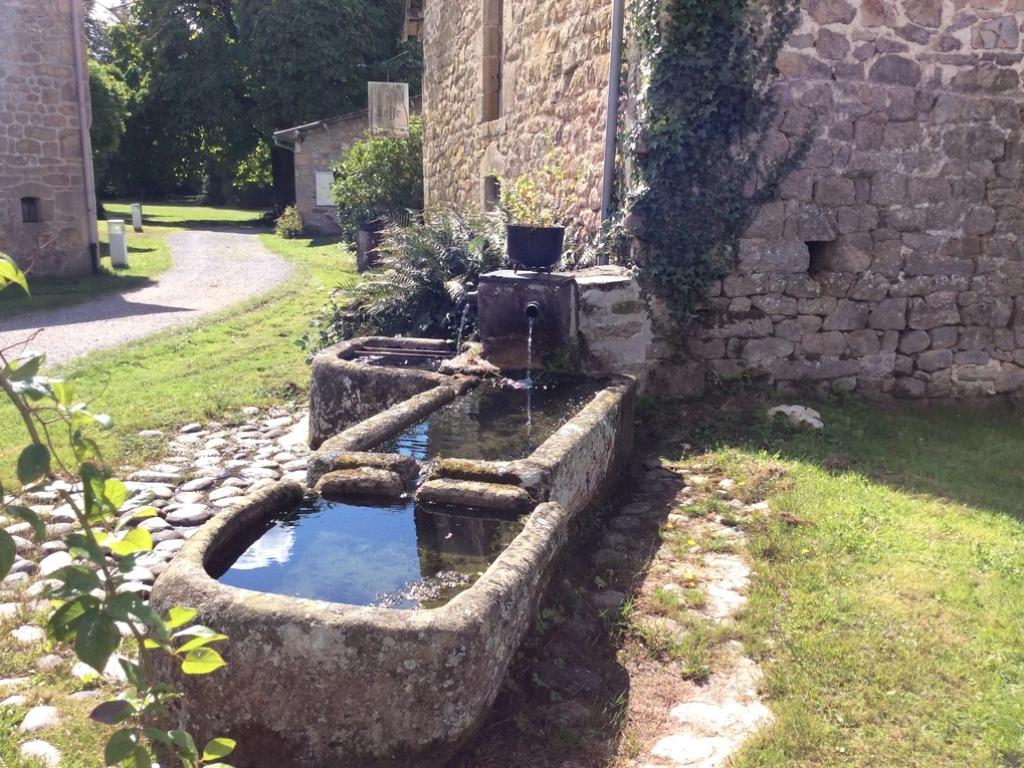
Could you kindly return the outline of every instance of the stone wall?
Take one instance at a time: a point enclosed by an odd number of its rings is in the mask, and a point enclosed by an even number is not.
[[[91,270],[89,206],[77,103],[78,86],[72,32],[73,8],[80,0],[4,0],[0,5],[0,215],[0,248],[36,275],[77,275]],[[40,223],[24,223],[21,198],[37,198]]]
[[[938,397],[1009,392],[1024,386],[1024,225],[1021,40],[1024,6],[1016,0],[805,0],[802,23],[778,62],[785,79],[779,90],[783,111],[769,145],[781,151],[809,131],[814,137],[809,155],[781,189],[781,199],[765,207],[741,247],[737,269],[713,289],[704,330],[690,345],[711,378],[761,374],[783,387],[798,381],[813,381],[823,390],[918,397]]]
[[[330,172],[339,161],[343,153],[364,136],[368,128],[368,114],[364,111],[355,114],[321,122],[306,130],[302,131],[295,143],[295,167],[296,207],[307,230],[313,234],[332,235],[340,232],[336,206],[318,206],[316,180],[318,172]]]
[[[801,22],[779,59],[781,115],[766,145],[782,155],[809,133],[810,152],[744,237],[735,270],[712,288],[706,310],[686,341],[686,362],[672,363],[679,339],[655,338],[648,350],[649,367],[662,369],[653,379],[694,395],[707,383],[740,376],[759,376],[782,388],[808,382],[821,390],[916,397],[939,397],[1010,392],[1024,387],[1024,217],[1021,64],[1024,3],[1017,0],[804,0]],[[600,201],[610,3],[589,0],[504,3],[504,116],[482,124],[482,21],[493,0],[439,0],[428,5],[426,22],[425,169],[429,199],[480,205],[487,175],[512,177],[541,166],[552,142],[570,162],[583,220],[593,223]]]
[[[608,76],[608,55],[611,3],[600,0],[535,0],[530,3],[488,0],[431,0],[426,6],[424,37],[426,69],[424,79],[425,169],[427,200],[480,208],[484,203],[484,179],[493,176],[511,179],[542,168],[553,148],[571,180],[565,191],[575,199],[580,219],[589,224],[597,222],[600,200]],[[501,117],[484,123],[484,19],[487,10],[490,34],[497,34],[493,16],[501,7],[504,48],[501,70]]]

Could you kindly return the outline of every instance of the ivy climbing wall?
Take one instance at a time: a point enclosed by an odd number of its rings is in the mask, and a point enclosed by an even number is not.
[[[768,155],[782,155],[804,136],[811,139],[807,155],[782,184],[777,199],[762,207],[739,245],[736,269],[712,286],[681,377],[669,369],[664,380],[689,381],[763,375],[782,388],[810,382],[822,390],[917,397],[941,397],[1011,392],[1024,388],[1024,154],[1021,69],[1024,5],[1017,0],[805,0],[798,26],[777,61],[783,77],[776,89],[781,110],[765,145]]]

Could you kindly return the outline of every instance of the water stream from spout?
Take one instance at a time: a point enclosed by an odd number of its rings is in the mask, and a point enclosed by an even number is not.
[[[527,442],[531,444],[532,422],[532,392],[533,388],[532,373],[533,347],[533,341],[535,318],[531,315],[528,319],[528,340],[527,373],[525,382],[527,393]]]
[[[460,354],[462,349],[462,343],[470,309],[470,303],[467,302],[463,309],[459,327],[456,354]]]
[[[531,316],[528,320],[527,370],[525,383],[528,389],[532,388],[532,370],[533,348],[533,342],[535,318]]]

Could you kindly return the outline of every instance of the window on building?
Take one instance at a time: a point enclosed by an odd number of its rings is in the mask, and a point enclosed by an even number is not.
[[[503,108],[502,99],[503,66],[504,52],[504,0],[483,0],[483,18],[482,31],[483,37],[481,71],[483,92],[482,119],[485,123],[501,117]]]
[[[21,201],[22,219],[24,223],[41,223],[40,199],[33,197],[23,197]]]
[[[484,179],[483,186],[484,208],[487,211],[492,211],[497,207],[500,201],[501,193],[501,188],[500,179],[495,176],[489,176]]]

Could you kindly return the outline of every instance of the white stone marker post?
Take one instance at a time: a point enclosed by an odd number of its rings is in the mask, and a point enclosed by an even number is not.
[[[125,235],[125,221],[118,219],[112,219],[108,221],[108,231],[111,261],[111,265],[116,268],[121,268],[128,267],[128,259]]]
[[[142,205],[137,203],[131,205],[131,209],[134,233],[143,233],[142,210]]]

